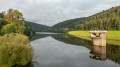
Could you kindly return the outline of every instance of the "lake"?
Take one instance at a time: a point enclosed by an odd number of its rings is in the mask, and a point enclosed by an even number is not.
[[[32,39],[31,44],[33,48],[34,54],[34,56],[31,63],[28,67],[120,67],[120,46],[118,46],[107,44],[107,47],[103,47],[93,46],[91,41],[83,39],[78,38],[67,34],[45,34],[47,33],[43,34],[37,33],[35,37]]]

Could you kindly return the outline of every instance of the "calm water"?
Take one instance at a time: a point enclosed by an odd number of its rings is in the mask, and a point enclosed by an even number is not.
[[[68,35],[64,34],[63,34],[37,34],[33,39],[31,42],[31,44],[33,48],[35,54],[29,67],[120,67],[120,46],[107,45],[107,49],[106,47],[100,47],[94,46],[93,48],[92,43],[91,41],[90,41],[78,38]]]

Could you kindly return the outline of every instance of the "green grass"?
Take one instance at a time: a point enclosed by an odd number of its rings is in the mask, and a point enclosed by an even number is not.
[[[107,35],[106,33],[107,39],[107,43],[111,44],[120,45],[120,31],[107,31]],[[68,34],[81,38],[89,40],[91,40],[89,31],[71,31],[69,32],[68,33]]]

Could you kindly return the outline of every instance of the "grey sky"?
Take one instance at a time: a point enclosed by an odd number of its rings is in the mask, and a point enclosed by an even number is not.
[[[120,4],[120,0],[0,0],[0,11],[5,11],[9,9],[10,8],[16,9],[23,13],[24,16],[26,20],[41,24],[47,25],[51,26],[62,21],[75,18],[86,17],[102,11],[110,8],[115,6],[119,6]]]

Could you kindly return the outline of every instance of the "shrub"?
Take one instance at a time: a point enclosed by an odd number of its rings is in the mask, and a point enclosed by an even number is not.
[[[4,36],[0,37],[0,67],[11,67],[15,65],[24,65],[28,64],[31,60],[33,55],[32,48],[29,44],[29,40],[27,36],[20,34],[13,33],[9,34],[5,34]]]
[[[30,45],[19,44],[6,42],[0,46],[0,66],[7,67],[11,67],[15,65],[15,64],[20,65],[24,65],[28,64],[31,60],[33,55],[32,50]]]
[[[5,34],[4,36],[0,37],[0,44],[4,43],[5,42],[11,42],[9,43],[14,42],[17,44],[19,43],[28,44],[30,42],[28,37],[24,35],[15,33],[10,33],[12,34]]]

